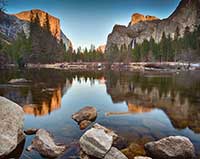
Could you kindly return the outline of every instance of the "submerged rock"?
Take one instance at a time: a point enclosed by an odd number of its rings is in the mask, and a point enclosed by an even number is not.
[[[91,122],[95,120],[97,116],[97,111],[95,107],[94,107],[89,106],[85,107],[81,109],[77,112],[72,115],[72,119],[74,119],[77,123],[78,121],[78,123],[80,127],[80,129],[84,129],[88,126],[89,126]]]
[[[34,128],[31,128],[26,130],[23,132],[27,135],[33,135],[37,133],[38,129]]]
[[[125,155],[116,148],[115,147],[111,147],[110,151],[105,155],[104,159],[128,159]]]
[[[140,145],[136,143],[131,143],[128,147],[122,150],[122,154],[123,153],[129,158],[134,158],[136,156],[145,155],[145,152],[143,146]]]
[[[32,142],[31,146],[28,147],[28,150],[32,150],[33,149],[37,151],[43,156],[51,158],[55,158],[62,154],[66,149],[66,146],[64,145],[58,145],[54,142],[53,138],[50,133],[43,129],[39,129],[37,132],[35,137]]]
[[[146,144],[145,143],[145,148],[147,155],[153,158],[160,159],[191,159],[195,158],[195,150],[193,145],[189,139],[185,137],[181,136],[169,136],[171,137],[167,137],[155,142],[150,142]]]
[[[151,159],[153,158],[141,156],[137,156],[133,158],[136,159]]]
[[[24,140],[25,136],[23,132],[23,124],[24,116],[23,118],[24,113],[22,107],[21,107],[15,103],[5,98],[0,96],[0,158],[5,156],[12,152],[17,146],[20,142]]]
[[[20,79],[11,79],[8,83],[12,84],[21,83],[27,83],[32,81],[28,80],[27,80],[23,78],[18,78]]]
[[[113,139],[113,137],[105,133],[106,132],[102,129],[98,129],[92,128],[90,130],[86,131],[82,137],[80,139],[80,145],[83,151],[88,155],[94,156],[98,158],[103,158],[108,151],[109,151],[112,145]]]
[[[97,116],[97,111],[95,107],[94,107],[89,106],[85,107],[81,109],[77,112],[72,115],[72,119],[73,119],[77,122],[79,123],[84,120],[88,120],[90,121],[94,120]]]
[[[88,127],[92,122],[87,120],[82,120],[84,121],[81,121],[79,125],[80,129],[81,130],[82,130]]]

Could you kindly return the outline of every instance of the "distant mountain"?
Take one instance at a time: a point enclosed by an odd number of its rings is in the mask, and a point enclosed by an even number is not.
[[[160,20],[153,16],[145,16],[141,14],[133,14],[131,21],[128,26],[116,25],[114,27],[112,33],[110,33],[107,39],[106,51],[108,51],[113,45],[117,45],[119,48],[123,45],[125,44],[127,46],[131,45],[135,43],[142,43],[145,39],[150,40],[151,36],[152,37],[154,38],[156,42],[160,42],[160,41],[162,37],[162,33],[165,32],[166,35],[170,35],[173,38],[175,34],[176,28],[179,27],[181,36],[183,36],[185,28],[188,27],[190,28],[190,31],[193,31],[196,26],[200,24],[200,0],[182,0],[174,12],[166,19]]]
[[[72,47],[72,43],[71,42],[64,34],[61,29],[60,22],[61,21],[57,18],[41,10],[35,9],[36,10],[24,11],[13,15],[15,16],[19,19],[21,20],[30,22],[31,20],[31,13],[35,18],[36,14],[39,16],[41,28],[42,27],[44,26],[44,23],[46,19],[46,13],[48,16],[50,26],[50,30],[53,36],[57,38],[59,40],[63,40],[63,41],[65,44],[67,49],[71,47]]]
[[[65,56],[63,51],[61,50],[63,49],[68,50],[73,48],[72,43],[61,30],[60,21],[59,19],[41,10],[34,10],[26,11],[15,14],[12,15],[1,12],[0,21],[0,36],[1,34],[0,40],[7,43],[11,43],[12,44],[18,37],[19,33],[24,33],[27,38],[31,36],[31,41],[32,45],[31,52],[25,56],[21,57],[27,61],[25,62],[36,63],[47,63],[58,62],[63,61],[64,57]],[[38,21],[38,28],[33,29],[32,36],[30,35],[31,33],[31,27],[36,18]],[[48,27],[48,31],[45,32],[45,27]],[[44,25],[49,25],[47,26]]]
[[[105,52],[106,45],[100,45],[96,50],[102,53],[106,53]]]

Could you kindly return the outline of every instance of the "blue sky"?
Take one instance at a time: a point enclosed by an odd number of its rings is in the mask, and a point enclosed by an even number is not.
[[[36,9],[40,9],[45,11],[57,17],[61,20],[61,28],[68,38],[70,38],[75,48],[79,46],[84,47],[90,47],[91,43],[97,46],[102,44],[106,44],[107,36],[111,32],[114,25],[117,24],[128,25],[129,22],[133,13],[141,13],[147,15],[153,15],[158,17],[162,19],[167,17],[174,11],[178,4],[179,4],[180,0],[8,0],[7,11],[9,13],[15,13],[20,12],[25,10]]]

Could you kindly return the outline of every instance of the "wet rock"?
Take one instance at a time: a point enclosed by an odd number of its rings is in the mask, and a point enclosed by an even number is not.
[[[160,159],[191,159],[195,158],[195,152],[194,147],[190,140],[188,138],[181,136],[169,136],[171,137],[167,137],[155,142],[150,142],[146,144],[145,145],[145,149],[147,153],[147,155],[153,158]]]
[[[128,145],[128,140],[121,136],[116,137],[118,138],[114,138],[113,143],[113,145],[111,146],[115,147],[120,150],[126,148]]]
[[[125,155],[116,148],[115,147],[111,147],[110,151],[105,155],[104,159],[128,159]]]
[[[81,130],[84,129],[91,124],[91,122],[95,120],[97,116],[97,111],[95,107],[94,107],[89,106],[85,107],[81,109],[77,112],[72,115],[72,119],[73,119],[77,122],[78,122],[79,125]]]
[[[72,115],[72,119],[73,119],[77,122],[79,123],[84,120],[87,120],[92,121],[96,119],[97,115],[97,111],[95,107],[94,107],[89,106],[85,107],[81,109],[77,112]]]
[[[21,107],[15,103],[5,98],[0,96],[0,158],[7,155],[11,152],[16,148],[18,144],[24,140],[25,136],[23,132],[23,118],[24,113]]]
[[[87,120],[82,120],[84,121],[81,121],[79,125],[80,129],[81,130],[82,130],[88,127],[92,122]]]
[[[136,159],[151,159],[153,158],[141,156],[137,156],[133,158]]]
[[[54,142],[53,138],[50,133],[43,129],[39,129],[37,132],[35,137],[32,142],[31,146],[28,147],[29,150],[31,150],[33,149],[37,151],[43,156],[51,158],[55,158],[62,154],[66,150],[66,146],[64,145],[58,145]]]
[[[20,79],[11,79],[8,83],[12,84],[21,83],[27,83],[32,81],[28,80],[27,80],[23,78],[18,78]]]
[[[111,136],[113,137],[113,139],[119,138],[118,137],[118,136],[114,131],[103,126],[97,123],[93,125],[93,128],[98,129],[104,130],[105,132],[106,133]]]
[[[110,149],[112,145],[113,141],[113,137],[110,135],[109,135],[102,129],[91,128],[90,130],[86,131],[80,139],[80,145],[82,149],[87,155],[94,156],[98,158],[103,158],[105,155]]]
[[[136,143],[131,143],[128,147],[122,150],[121,149],[122,153],[123,153],[129,158],[134,158],[136,156],[141,156],[145,155],[145,152],[143,146],[140,145]]]
[[[31,128],[26,130],[23,132],[27,135],[33,135],[37,133],[38,129],[34,128]]]

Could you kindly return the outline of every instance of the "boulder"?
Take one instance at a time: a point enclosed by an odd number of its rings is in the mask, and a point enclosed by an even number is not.
[[[118,136],[114,131],[103,126],[97,123],[93,125],[93,128],[97,129],[101,129],[105,131],[105,133],[106,133],[111,136],[113,137],[113,139],[119,138],[118,137]]]
[[[181,136],[169,136],[171,137],[167,137],[155,142],[150,142],[146,144],[145,143],[145,148],[147,155],[153,158],[160,159],[191,159],[195,158],[195,150],[193,145],[189,139],[185,137]]]
[[[38,129],[34,128],[31,128],[26,130],[23,132],[27,135],[33,135],[37,133]]]
[[[151,159],[153,158],[141,156],[137,156],[133,158],[136,159]]]
[[[23,78],[18,78],[20,79],[11,79],[8,83],[12,84],[21,83],[27,83],[32,81],[28,80],[27,80]]]
[[[39,129],[36,134],[35,138],[33,139],[32,143],[28,148],[28,150],[32,150],[33,149],[37,151],[43,156],[51,158],[55,158],[62,154],[66,149],[66,146],[64,145],[58,145],[54,142],[53,138],[50,133],[43,129]]]
[[[105,155],[104,159],[128,159],[125,155],[116,148],[115,147],[111,147],[110,151]]]
[[[79,125],[80,129],[81,130],[82,130],[88,127],[92,122],[87,120],[82,120],[84,121],[81,121]]]
[[[97,111],[95,107],[88,106],[86,107],[85,107],[81,109],[77,112],[72,115],[72,119],[73,119],[77,122],[79,123],[84,120],[92,121],[96,119],[97,115]]]
[[[103,158],[110,149],[112,145],[113,141],[113,137],[110,135],[109,135],[102,129],[91,128],[90,130],[86,131],[80,139],[80,145],[82,149],[87,155],[94,156],[98,158]]]
[[[17,104],[5,98],[0,96],[0,158],[7,155],[15,149],[20,142],[24,140],[25,136],[23,132],[23,127],[24,113],[22,107],[21,107]]]

